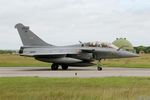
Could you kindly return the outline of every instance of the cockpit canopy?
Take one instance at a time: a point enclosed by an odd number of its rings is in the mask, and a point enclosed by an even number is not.
[[[111,43],[100,42],[96,41],[97,42],[90,42],[84,43],[84,46],[92,47],[96,47],[107,48],[112,48],[117,49],[119,48]]]

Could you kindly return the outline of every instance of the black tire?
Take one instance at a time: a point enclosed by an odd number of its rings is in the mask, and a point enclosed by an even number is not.
[[[62,65],[62,70],[67,70],[68,68],[68,66],[66,65]]]
[[[58,70],[59,65],[57,64],[52,64],[51,69],[52,70]]]
[[[97,70],[100,71],[102,70],[102,67],[97,67]]]

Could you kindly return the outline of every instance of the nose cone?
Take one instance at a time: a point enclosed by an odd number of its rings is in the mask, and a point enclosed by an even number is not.
[[[139,55],[137,55],[137,54],[126,51],[119,51],[119,56],[122,58],[128,58],[135,57],[139,57]]]

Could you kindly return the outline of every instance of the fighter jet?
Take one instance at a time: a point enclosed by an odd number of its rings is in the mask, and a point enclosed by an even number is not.
[[[117,47],[110,43],[94,42],[90,42],[84,43],[80,42],[79,44],[66,46],[57,46],[50,44],[47,43],[40,38],[31,31],[28,26],[24,26],[23,24],[19,23],[15,25],[15,29],[16,27],[21,38],[23,45],[22,47],[21,45],[19,52],[20,56],[34,57],[37,60],[45,62],[52,63],[51,68],[51,70],[58,70],[59,66],[63,67],[62,68],[62,70],[67,70],[69,65],[70,68],[72,66],[81,67],[92,66],[96,64],[92,62],[96,60],[100,62],[103,58],[104,59],[123,58],[136,57],[139,55],[126,51],[122,50],[122,49]],[[102,67],[100,66],[97,67],[98,70],[102,70]]]

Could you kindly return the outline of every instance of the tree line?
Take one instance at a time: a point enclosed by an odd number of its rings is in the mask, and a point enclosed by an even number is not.
[[[0,50],[0,54],[12,54],[17,52],[14,50]]]
[[[136,50],[136,53],[140,53],[142,51],[145,53],[150,53],[150,46],[145,47],[147,46],[138,46],[133,48]]]

